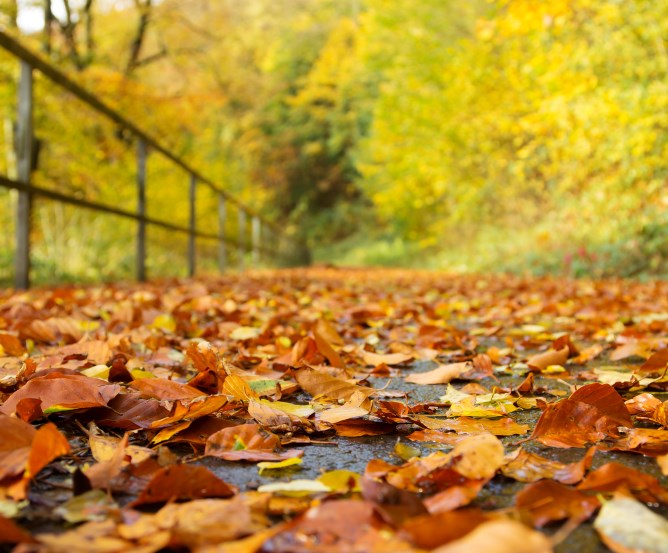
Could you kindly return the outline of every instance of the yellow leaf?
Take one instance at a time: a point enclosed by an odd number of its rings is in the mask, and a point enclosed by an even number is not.
[[[264,461],[266,462],[260,462],[257,464],[259,475],[262,476],[264,472],[274,470],[301,465],[304,461],[300,458],[294,457],[280,461],[274,462]]]

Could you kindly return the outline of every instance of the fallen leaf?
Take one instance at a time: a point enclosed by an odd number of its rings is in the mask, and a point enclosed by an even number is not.
[[[331,400],[341,400],[346,401],[350,400],[353,394],[359,393],[363,394],[367,398],[373,394],[375,390],[371,388],[349,383],[345,380],[308,368],[303,368],[296,371],[295,377],[300,386],[315,399],[321,397],[325,397]],[[359,407],[370,407],[370,403],[361,403]]]
[[[601,492],[607,492],[626,491],[631,493],[640,500],[649,503],[659,502],[668,505],[668,492],[657,479],[645,473],[615,462],[609,462],[593,471],[577,486],[577,490]]]
[[[418,547],[430,550],[462,538],[481,524],[489,520],[489,517],[477,509],[461,509],[463,510],[444,512],[433,515],[424,515],[408,519],[401,526],[401,534]]]
[[[268,432],[256,424],[244,424],[223,429],[208,437],[206,444],[205,455],[218,457],[230,461],[277,461],[292,457],[302,457],[303,451],[299,450],[290,450],[279,452],[280,446],[280,439],[275,435]]]
[[[166,467],[154,473],[149,483],[131,505],[135,506],[147,504],[169,502],[175,500],[213,498],[226,498],[235,494],[235,489],[218,477],[205,467],[182,464],[178,464]]]
[[[549,404],[538,420],[531,437],[551,447],[583,447],[589,443],[595,443],[607,437],[619,437],[618,427],[632,427],[633,423],[622,398],[612,386],[606,384],[595,383],[580,387],[568,398],[555,403]]]
[[[201,391],[186,384],[179,383],[171,380],[167,380],[160,378],[144,378],[130,383],[131,387],[139,391],[143,397],[154,398],[161,400],[183,400],[197,398],[205,395]]]
[[[529,429],[528,425],[519,423],[509,417],[505,416],[493,419],[489,418],[472,418],[468,417],[448,418],[437,418],[425,416],[421,416],[417,418],[422,425],[432,430],[445,430],[459,433],[468,434],[487,432],[499,436],[521,435],[527,433]]]
[[[545,352],[531,356],[527,360],[528,365],[539,370],[543,370],[552,365],[564,365],[568,359],[569,355],[569,346],[564,346],[558,350],[550,349]]]
[[[588,519],[599,507],[600,503],[596,497],[586,495],[576,490],[550,480],[541,480],[527,485],[516,495],[515,506],[524,522],[536,527],[542,527],[551,522],[565,519],[569,519],[573,524],[578,524]]]
[[[507,477],[522,482],[535,482],[542,479],[550,479],[565,484],[576,484],[582,480],[586,471],[590,468],[595,451],[595,447],[591,447],[580,461],[564,464],[527,451],[522,446],[507,456],[506,461],[500,471]]]
[[[668,367],[668,349],[663,349],[653,354],[639,367],[638,371],[644,372],[660,374],[666,371]]]
[[[470,553],[480,551],[487,553],[551,553],[553,550],[549,539],[541,533],[530,529],[518,522],[507,519],[500,519],[482,523],[462,538],[433,550],[432,553]]]
[[[668,540],[668,521],[655,513],[637,501],[627,497],[617,497],[604,503],[594,523],[594,527],[605,544],[615,553],[665,553]]]
[[[464,374],[468,372],[473,368],[471,364],[466,361],[461,363],[455,363],[448,365],[442,365],[432,370],[424,372],[411,374],[405,378],[405,382],[423,385],[427,385],[446,384],[453,380],[461,378]]]
[[[110,384],[105,381],[80,375],[67,375],[55,372],[43,376],[39,376],[30,380],[22,387],[11,395],[0,408],[0,412],[9,415],[13,414],[19,401],[26,398],[41,400],[41,409],[46,413],[51,409],[82,409],[106,406],[110,400],[116,396],[122,390],[118,384]]]
[[[293,467],[301,465],[303,462],[302,458],[292,457],[282,461],[270,462],[272,461],[260,462],[257,464],[258,472],[261,477],[265,472],[275,470],[280,470],[284,468]]]
[[[411,548],[407,543],[385,530],[384,526],[375,513],[373,505],[362,501],[341,500],[333,502],[325,502],[309,510],[283,531],[268,539],[263,546],[264,550],[276,553],[332,553],[336,551],[376,551],[408,552]]]
[[[309,480],[297,479],[286,482],[280,482],[262,485],[257,490],[262,493],[271,493],[295,497],[300,497],[310,495],[327,493],[331,491],[329,487],[323,483],[317,480]]]
[[[361,356],[367,366],[371,366],[376,367],[382,364],[390,366],[394,366],[403,364],[413,360],[414,356],[409,354],[399,353],[380,354],[366,351],[367,350],[361,350]]]

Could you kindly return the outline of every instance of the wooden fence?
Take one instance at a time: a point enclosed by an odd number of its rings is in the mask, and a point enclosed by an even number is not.
[[[92,93],[80,86],[52,65],[33,53],[7,34],[0,31],[0,46],[20,61],[16,130],[16,180],[0,175],[0,187],[17,190],[16,217],[15,287],[24,289],[30,286],[30,246],[32,201],[34,197],[41,197],[95,211],[135,220],[137,224],[136,233],[136,279],[143,282],[147,277],[146,270],[147,249],[146,232],[148,224],[188,235],[188,275],[193,276],[196,270],[196,238],[214,239],[218,244],[218,261],[221,271],[228,267],[228,246],[237,247],[241,266],[245,254],[250,252],[253,265],[257,266],[264,258],[278,265],[293,264],[304,257],[305,246],[294,241],[290,243],[279,227],[252,210],[210,179],[201,174],[190,165]],[[31,183],[31,168],[34,151],[33,116],[33,71],[38,71],[122,129],[130,133],[136,140],[136,211],[131,211],[88,200],[40,187]],[[146,167],[149,151],[162,155],[189,175],[189,223],[187,227],[147,216],[146,181]],[[208,233],[197,229],[197,190],[199,186],[208,186],[218,197],[218,233]],[[236,239],[225,234],[225,227],[230,205],[238,210],[238,234]]]

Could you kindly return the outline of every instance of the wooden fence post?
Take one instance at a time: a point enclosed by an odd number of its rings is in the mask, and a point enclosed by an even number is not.
[[[138,222],[136,242],[136,279],[140,282],[146,281],[146,222],[145,218],[146,214],[146,177],[147,145],[143,138],[139,137],[137,145],[137,214],[139,218]]]
[[[246,235],[245,237],[246,229],[246,213],[243,208],[239,207],[238,214],[238,244],[239,266],[239,270],[244,270],[244,258],[246,246]]]
[[[225,197],[220,193],[218,196],[218,211],[219,233],[219,244],[218,257],[219,269],[221,272],[225,270],[227,266],[227,250],[226,237],[227,205]]]
[[[196,270],[196,235],[196,195],[197,179],[195,175],[191,173],[190,178],[189,205],[190,210],[189,219],[189,232],[188,255],[188,273],[189,277],[194,277]]]
[[[258,216],[256,214],[252,219],[252,262],[254,267],[257,268],[259,264],[260,260],[260,251],[261,229],[261,222]]]
[[[17,177],[20,182],[30,184],[33,142],[33,69],[28,63],[22,60],[20,64],[20,79],[18,91],[18,109],[16,146],[17,168]],[[19,289],[27,289],[30,285],[30,240],[32,205],[32,193],[27,190],[20,190],[17,195],[16,214],[16,232],[15,287]]]

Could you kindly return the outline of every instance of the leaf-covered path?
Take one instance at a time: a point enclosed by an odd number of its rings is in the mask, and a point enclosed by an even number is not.
[[[668,536],[667,510],[668,438],[665,390],[668,386],[668,284],[660,283],[604,282],[461,276],[403,271],[319,269],[255,273],[204,280],[0,293],[0,549],[33,552],[197,551],[202,552],[461,552],[636,551],[665,553]]]

